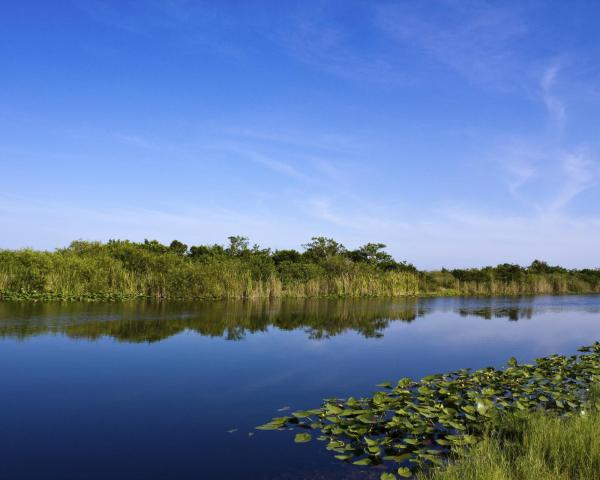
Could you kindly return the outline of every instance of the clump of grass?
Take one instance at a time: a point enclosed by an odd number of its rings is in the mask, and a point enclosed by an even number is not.
[[[590,391],[589,401],[584,409],[569,416],[563,417],[542,412],[534,412],[510,416],[485,436],[483,440],[473,447],[466,450],[456,450],[453,459],[448,466],[428,471],[417,476],[418,480],[588,480],[600,478],[600,385],[595,385]]]

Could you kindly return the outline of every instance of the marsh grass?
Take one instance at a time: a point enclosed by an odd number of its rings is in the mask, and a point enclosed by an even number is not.
[[[346,297],[394,297],[424,295],[525,295],[541,294],[600,293],[600,269],[568,270],[535,261],[529,268],[506,264],[478,269],[424,272],[405,262],[398,262],[381,250],[383,244],[369,244],[350,252],[334,240],[316,237],[303,253],[292,250],[273,251],[249,246],[243,237],[230,237],[231,245],[226,248],[219,245],[190,247],[174,240],[169,247],[152,240],[139,243],[126,241],[92,242],[76,241],[66,248],[52,252],[27,249],[15,250],[0,250],[0,300],[101,300],[116,301],[135,298],[183,300],[190,299],[244,299]]]
[[[419,279],[416,273],[408,271],[382,271],[368,265],[346,262],[331,271],[319,265],[307,276],[295,277],[281,274],[272,264],[265,262],[269,268],[257,272],[247,259],[222,257],[205,259],[201,261],[168,253],[143,256],[140,261],[133,264],[111,256],[110,252],[102,251],[92,255],[75,253],[70,251],[46,252],[20,250],[16,251],[0,251],[0,298],[10,300],[119,300],[142,297],[152,299],[250,299],[281,298],[413,296],[419,294]]]
[[[486,434],[483,440],[473,447],[465,450],[456,450],[449,465],[418,475],[417,480],[587,480],[600,479],[600,389],[598,385],[591,389],[589,402],[584,411],[565,417],[539,412],[513,415],[505,418]]]

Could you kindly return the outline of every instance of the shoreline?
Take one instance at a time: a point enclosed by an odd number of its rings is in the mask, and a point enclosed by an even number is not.
[[[344,300],[395,299],[460,298],[515,298],[548,296],[555,297],[600,295],[599,291],[549,293],[479,294],[454,292],[425,293],[398,295],[337,295],[303,296],[286,295],[272,296],[229,296],[213,297],[209,296],[203,297],[158,297],[150,295],[138,294],[139,295],[104,293],[93,293],[78,295],[64,295],[56,293],[24,292],[10,292],[0,291],[0,302],[17,303],[23,302],[44,303],[121,303],[137,301],[142,301],[155,303],[206,302],[235,301],[241,302],[252,301],[298,300]]]

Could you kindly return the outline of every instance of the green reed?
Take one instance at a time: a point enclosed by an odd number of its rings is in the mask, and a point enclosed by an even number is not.
[[[600,293],[600,270],[569,270],[536,261],[528,267],[507,264],[479,269],[424,272],[405,262],[398,262],[383,250],[384,244],[368,244],[355,250],[349,250],[331,239],[315,236],[302,253],[294,250],[273,251],[255,246],[251,248],[244,237],[230,237],[230,246],[215,245],[190,247],[176,241],[167,246],[153,240],[140,243],[125,241],[93,242],[75,241],[67,248],[52,252],[27,249],[0,251],[0,300],[60,300],[117,301],[136,298],[161,299],[239,299],[349,297],[391,297],[425,295],[502,295],[592,293]]]
[[[564,418],[539,412],[519,414],[504,420],[503,424],[494,430],[489,431],[481,442],[472,448],[456,450],[449,465],[418,475],[418,480],[586,480],[600,477],[600,413],[598,409],[600,403],[592,398],[581,414]],[[600,388],[594,386],[596,398],[600,396]]]

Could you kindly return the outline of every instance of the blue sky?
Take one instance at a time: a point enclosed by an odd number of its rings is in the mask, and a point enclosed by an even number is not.
[[[0,247],[57,248],[75,239],[154,238],[167,242],[175,237],[189,244],[224,242],[228,235],[241,234],[264,246],[298,248],[313,235],[332,236],[351,248],[370,241],[384,241],[394,255],[424,268],[484,265],[507,261],[527,264],[536,257],[569,266],[599,266],[600,200],[600,3],[592,1],[506,2],[461,1],[212,1],[22,1],[3,4],[0,36]]]

